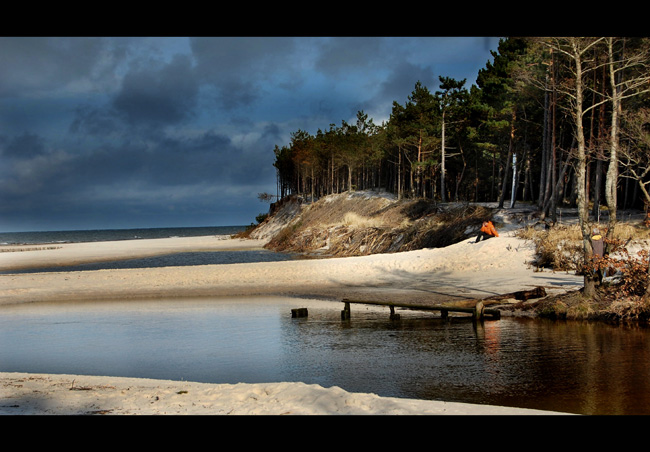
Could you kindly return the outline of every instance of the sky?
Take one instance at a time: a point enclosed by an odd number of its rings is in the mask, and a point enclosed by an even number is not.
[[[393,102],[404,104],[418,81],[435,92],[440,75],[466,81],[468,90],[498,47],[498,37],[380,37],[253,37],[240,36],[226,37],[0,37],[0,232],[247,225],[255,222],[256,215],[268,212],[269,205],[258,200],[259,193],[277,193],[273,148],[289,145],[291,134],[301,129],[311,134],[345,121],[354,122],[358,111],[364,111],[378,125],[389,118]]]

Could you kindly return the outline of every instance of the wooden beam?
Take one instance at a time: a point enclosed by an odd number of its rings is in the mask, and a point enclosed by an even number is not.
[[[400,318],[394,312],[395,307],[399,307],[412,310],[433,311],[440,311],[443,318],[447,317],[448,312],[458,312],[471,314],[478,319],[482,319],[485,315],[489,315],[495,318],[500,318],[500,311],[495,309],[486,309],[481,301],[477,302],[476,307],[461,307],[438,305],[421,305],[405,303],[398,303],[390,301],[379,301],[353,300],[345,298],[341,301],[346,304],[342,314],[342,319],[350,319],[350,303],[384,306],[390,307],[391,313],[391,318]]]

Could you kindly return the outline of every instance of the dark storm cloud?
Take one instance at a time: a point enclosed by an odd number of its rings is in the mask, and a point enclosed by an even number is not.
[[[221,37],[18,38],[0,37],[0,230],[113,227],[142,227],[188,225],[249,224],[257,214],[269,208],[257,200],[258,192],[276,192],[273,147],[288,144],[291,133],[299,129],[314,133],[342,120],[350,121],[362,109],[379,123],[388,117],[393,101],[404,103],[418,80],[435,90],[439,75],[470,79],[469,84],[489,59],[489,48],[496,48],[496,39],[471,38]]]
[[[390,44],[391,40],[382,38],[370,37],[343,37],[335,39],[323,38],[317,42],[320,48],[319,54],[315,61],[314,66],[318,71],[339,77],[346,77],[346,73],[352,73],[359,72],[366,73],[370,70],[382,70],[399,60],[399,56],[385,50],[385,44]]]
[[[191,49],[196,63],[197,77],[214,87],[216,97],[222,106],[228,109],[250,105],[264,94],[262,82],[267,81],[285,71],[294,72],[294,67],[293,60],[297,42],[296,38],[284,37],[222,37],[218,38],[202,37],[190,38]],[[295,71],[293,81],[297,81],[299,73]]]
[[[122,122],[115,111],[109,108],[102,107],[98,108],[94,106],[86,105],[80,105],[74,109],[69,128],[69,132],[75,135],[79,135],[102,136],[107,137],[118,133],[122,130],[123,126]]]
[[[1,151],[4,156],[11,158],[31,158],[45,154],[45,146],[44,139],[36,134],[26,132],[22,134],[9,139],[4,138],[0,140],[3,144]]]
[[[232,145],[229,138],[208,133],[197,137],[180,139],[168,138],[158,143],[125,143],[114,147],[104,146],[82,153],[53,153],[25,158],[13,162],[9,175],[2,178],[0,189],[4,195],[0,203],[0,213],[10,211],[37,214],[44,218],[53,218],[62,215],[70,219],[99,220],[103,211],[104,221],[114,222],[128,214],[136,221],[152,217],[153,212],[173,214],[189,221],[197,221],[196,212],[202,212],[203,216],[214,220],[219,201],[231,197],[235,199],[249,199],[262,189],[250,186],[247,181],[273,180],[272,161],[268,160],[263,166],[250,163],[260,161],[260,156],[255,155],[240,159],[247,152]],[[248,209],[248,218],[237,218],[239,224],[247,224],[263,207],[257,202]],[[186,211],[193,208],[195,216],[187,216]],[[126,227],[122,224],[115,227]]]
[[[105,38],[23,37],[2,37],[0,43],[0,96],[14,97],[14,95],[45,96],[57,91],[83,89],[83,85],[101,83],[104,78],[111,75],[119,60],[124,54],[124,49],[119,46],[110,46]]]
[[[123,142],[118,144],[99,146],[84,152],[72,153],[61,152],[22,158],[12,164],[13,182],[11,191],[15,196],[21,193],[48,192],[74,194],[75,198],[85,196],[80,187],[91,188],[90,193],[95,193],[99,187],[115,192],[130,186],[151,187],[163,193],[163,187],[172,190],[179,187],[192,187],[207,183],[216,187],[231,184],[241,184],[246,176],[254,180],[264,175],[264,168],[239,159],[247,152],[233,145],[229,138],[209,132],[199,136],[178,138],[168,137],[157,142]],[[0,186],[5,192],[9,190],[9,185]],[[22,186],[21,181],[30,181]],[[5,183],[12,178],[4,178]],[[153,189],[148,196],[153,196]]]
[[[175,55],[170,63],[159,66],[150,62],[144,62],[124,76],[121,88],[113,100],[113,106],[119,114],[124,114],[127,121],[131,124],[164,125],[177,123],[190,118],[196,106],[199,89],[189,56]]]

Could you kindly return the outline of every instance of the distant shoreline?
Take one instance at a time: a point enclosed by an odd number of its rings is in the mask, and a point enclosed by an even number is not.
[[[191,237],[200,236],[229,236],[245,230],[246,226],[232,225],[234,226],[213,226],[179,227],[134,228],[114,229],[67,230],[43,231],[5,232],[0,232],[0,249],[9,246],[37,246],[58,245],[68,243],[75,243],[134,240],[157,238]]]
[[[125,239],[105,241],[71,242],[45,246],[33,245],[0,245],[0,271],[6,271],[16,269],[51,267],[59,267],[63,269],[67,266],[123,259],[141,258],[185,252],[263,249],[264,242],[256,240],[231,239],[229,235],[212,235],[204,236]]]

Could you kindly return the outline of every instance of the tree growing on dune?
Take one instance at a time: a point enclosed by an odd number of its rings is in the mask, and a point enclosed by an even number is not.
[[[517,145],[517,126],[520,103],[519,87],[514,74],[518,66],[519,58],[526,50],[526,42],[521,39],[514,39],[499,42],[499,53],[493,52],[493,62],[488,62],[485,68],[479,71],[477,83],[480,88],[483,105],[486,110],[485,125],[491,132],[491,140],[502,160],[502,169],[501,186],[498,199],[499,207],[503,207],[512,168],[513,174],[512,182],[516,181],[517,159],[518,152]],[[513,206],[516,193],[516,186],[514,182],[511,186],[511,206]]]
[[[449,77],[439,77],[440,83],[440,90],[436,92],[441,112],[440,127],[441,127],[440,164],[440,195],[442,203],[447,201],[446,194],[447,189],[445,183],[447,175],[446,170],[447,148],[447,126],[460,122],[460,113],[468,98],[468,93],[464,87],[466,80],[458,81]]]
[[[624,135],[628,145],[621,147],[621,161],[623,169],[622,176],[631,179],[637,184],[647,207],[650,207],[650,191],[648,188],[650,181],[648,177],[650,174],[650,107],[644,107],[634,112],[630,112],[624,115]]]
[[[607,238],[612,239],[617,218],[617,186],[619,179],[620,131],[620,120],[624,112],[623,101],[650,92],[650,45],[647,40],[640,40],[608,37],[605,39],[606,45],[606,66],[610,90],[608,100],[611,104],[610,136],[609,145],[609,160],[605,188],[606,201],[610,212],[609,216]],[[643,134],[642,129],[637,129],[637,135],[643,143]],[[642,123],[643,113],[635,118],[642,120],[635,123]]]
[[[567,74],[559,88],[570,100],[569,111],[574,123],[574,132],[577,145],[575,152],[576,189],[577,195],[578,214],[583,246],[584,284],[583,295],[590,298],[594,295],[597,278],[595,272],[591,271],[593,259],[593,250],[591,242],[591,230],[589,222],[587,187],[586,182],[587,154],[584,125],[585,116],[596,104],[585,106],[586,79],[595,68],[591,53],[595,47],[603,42],[605,38],[588,38],[570,37],[568,38],[551,38],[546,41],[546,45],[563,57]]]
[[[438,146],[438,139],[435,134],[435,130],[437,111],[436,99],[427,88],[418,81],[404,106],[394,101],[390,119],[390,123],[393,127],[394,143],[399,143],[406,161],[409,174],[409,184],[411,196],[418,197],[426,197],[427,187],[425,181],[433,179],[438,162],[433,150]]]

